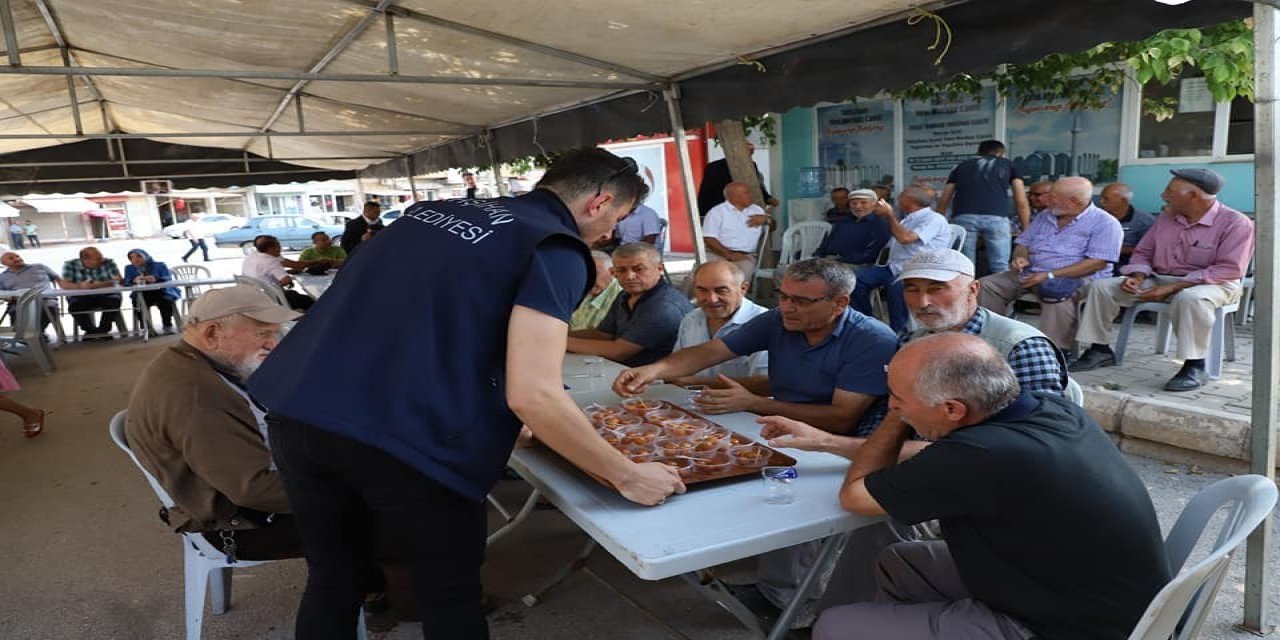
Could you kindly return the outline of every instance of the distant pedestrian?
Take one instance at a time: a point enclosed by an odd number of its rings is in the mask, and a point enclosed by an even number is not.
[[[187,223],[183,236],[190,242],[190,249],[181,257],[184,263],[188,261],[188,258],[198,250],[202,253],[204,262],[210,262],[208,250],[203,231],[198,224],[197,220],[193,219]]]
[[[1005,157],[1005,145],[997,140],[986,140],[979,145],[977,156],[961,162],[948,176],[946,186],[938,202],[937,210],[945,215],[950,206],[951,222],[965,229],[966,234],[962,252],[977,265],[976,255],[979,236],[983,237],[990,274],[1001,273],[1008,270],[1011,250],[1010,192],[1014,201],[1014,208],[1020,229],[1026,230],[1031,224],[1030,209],[1021,175],[1011,161]]]
[[[16,249],[24,249],[24,230],[22,225],[15,220],[9,225],[9,235],[12,247]]]
[[[23,228],[28,242],[34,247],[42,247],[38,235],[39,231],[38,226],[30,220],[27,220]]]

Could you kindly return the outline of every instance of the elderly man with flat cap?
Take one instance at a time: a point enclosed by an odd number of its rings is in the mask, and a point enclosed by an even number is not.
[[[830,231],[816,250],[815,255],[833,257],[856,268],[874,264],[879,254],[887,244],[891,237],[889,226],[883,217],[873,214],[873,209],[879,198],[876,192],[870,189],[858,189],[853,191],[843,190],[848,208],[842,211],[837,206],[827,212],[826,221],[832,225]],[[838,197],[838,193],[833,191],[833,203]]]
[[[1242,278],[1252,257],[1254,225],[1248,217],[1216,200],[1224,184],[1222,176],[1208,169],[1171,169],[1173,177],[1161,196],[1167,206],[1133,252],[1130,262],[1120,270],[1124,276],[1095,281],[1089,292],[1076,340],[1092,346],[1072,366],[1070,371],[1086,371],[1115,364],[1115,357],[1109,345],[1111,324],[1121,308],[1144,302],[1170,302],[1169,314],[1177,341],[1176,358],[1185,361],[1180,371],[1163,387],[1168,391],[1188,391],[1202,387],[1208,379],[1204,359],[1208,351],[1215,309],[1240,299]]]

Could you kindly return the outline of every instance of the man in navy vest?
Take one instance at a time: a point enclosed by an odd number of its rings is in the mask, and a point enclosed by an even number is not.
[[[409,567],[424,631],[435,637],[463,640],[487,638],[480,579],[486,533],[485,496],[500,477],[523,422],[546,444],[589,473],[609,480],[626,498],[649,506],[685,489],[677,474],[663,464],[633,464],[594,434],[588,420],[563,390],[561,370],[570,316],[594,278],[587,242],[607,240],[615,226],[648,192],[633,163],[595,148],[566,152],[529,194],[513,199],[423,201],[406,208],[399,222],[366,241],[377,246],[350,257],[324,296],[282,342],[248,383],[252,394],[270,409],[270,444],[283,478],[307,553],[309,574],[294,632],[299,640],[332,637],[335,629],[354,629],[362,598],[361,569],[368,564],[373,528],[393,538],[394,552]],[[353,339],[351,328],[378,325],[380,331]]]

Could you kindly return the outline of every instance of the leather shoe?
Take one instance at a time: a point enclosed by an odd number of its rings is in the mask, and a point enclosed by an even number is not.
[[[1114,366],[1116,363],[1114,354],[1112,352],[1093,349],[1090,349],[1068,366],[1069,372],[1079,372],[1088,371],[1103,367]]]
[[[1174,392],[1191,391],[1199,388],[1205,385],[1208,379],[1207,373],[1205,369],[1197,367],[1185,367],[1166,383],[1163,390]]]

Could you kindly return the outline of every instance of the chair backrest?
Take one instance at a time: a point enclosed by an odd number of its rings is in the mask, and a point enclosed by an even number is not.
[[[112,440],[133,462],[142,473],[162,504],[166,508],[174,506],[175,502],[153,476],[140,462],[129,446],[125,430],[127,411],[120,411],[113,416],[110,422],[109,431]]]
[[[967,232],[965,228],[955,224],[950,224],[951,236],[950,248],[958,251],[962,250],[967,234]]]
[[[280,305],[288,307],[288,301],[284,294],[283,288],[278,284],[269,282],[253,277],[241,275],[235,275],[234,278],[237,284],[246,284],[257,288],[265,293]]]
[[[831,224],[823,221],[810,221],[808,222],[798,222],[791,225],[784,231],[781,243],[781,253],[777,267],[782,268],[791,263],[813,257],[815,252],[831,229]]]
[[[1270,479],[1259,475],[1242,475],[1218,481],[1197,493],[1183,510],[1165,541],[1171,572],[1176,575],[1153,599],[1130,636],[1130,640],[1190,640],[1196,637],[1206,618],[1229,565],[1232,554],[1271,512],[1277,501],[1277,488]],[[1208,555],[1188,568],[1184,566],[1189,555],[1203,535],[1209,522],[1224,508],[1225,518],[1220,519],[1220,529]]]
[[[1066,397],[1078,406],[1084,408],[1085,400],[1083,389],[1077,381],[1068,376],[1067,381],[1067,386],[1065,390]]]
[[[200,265],[196,265],[184,264],[171,267],[170,270],[175,280],[210,279],[212,276],[209,269]]]
[[[42,315],[44,311],[44,302],[41,290],[29,289],[17,299],[14,314],[14,335],[17,340],[27,341],[40,340],[43,332],[41,328]]]

